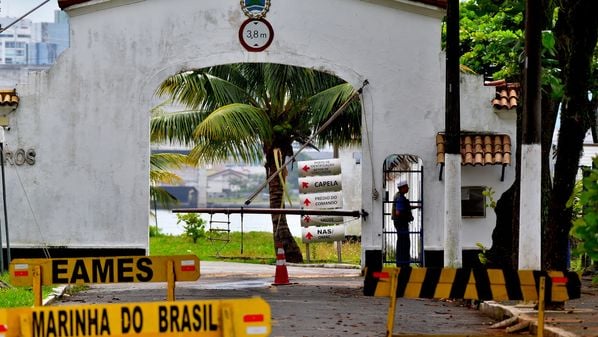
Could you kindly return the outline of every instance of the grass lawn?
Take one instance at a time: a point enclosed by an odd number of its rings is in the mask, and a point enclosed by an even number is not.
[[[198,256],[201,261],[232,261],[252,263],[275,264],[276,256],[271,232],[249,232],[241,234],[240,232],[220,233],[208,233],[194,243],[191,237],[183,235],[179,236],[155,234],[150,236],[150,255],[157,256],[163,256],[193,254]],[[12,287],[0,288],[0,308],[17,307],[29,307],[33,305],[33,293],[31,287]],[[334,243],[312,243],[310,247],[310,263],[338,263],[337,247]],[[342,262],[350,264],[360,264],[360,242],[342,243]],[[43,286],[43,298],[47,297],[52,292],[53,286]],[[301,238],[295,238],[300,246],[304,256],[304,261],[307,261],[305,245],[301,243]],[[0,280],[7,284],[11,284],[8,273],[0,274]],[[75,289],[84,289],[86,286],[75,286]]]
[[[10,287],[8,288],[0,288],[0,308],[19,307],[33,306],[34,299],[32,287]],[[42,286],[42,297],[45,298],[52,292],[53,288],[52,286]],[[9,284],[9,275],[7,272],[0,274],[0,280],[6,284]]]
[[[196,254],[201,261],[228,260],[255,263],[266,263],[275,264],[276,258],[272,233],[266,232],[247,232],[242,235],[238,232],[233,232],[229,234],[223,233],[208,233],[194,244],[190,237],[185,236],[157,235],[150,238],[150,255],[157,256],[187,254]],[[310,263],[338,263],[337,249],[335,243],[312,243],[310,247]],[[361,243],[342,243],[342,263],[355,264],[360,264]],[[304,261],[307,261],[305,245],[301,243],[301,238],[295,238],[302,250],[304,257]]]

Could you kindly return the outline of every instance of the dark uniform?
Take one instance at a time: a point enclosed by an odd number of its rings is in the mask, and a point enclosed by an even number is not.
[[[410,252],[409,224],[413,219],[410,202],[405,196],[404,193],[397,192],[394,199],[393,204],[392,218],[397,232],[396,255],[396,266],[409,266],[411,259]]]

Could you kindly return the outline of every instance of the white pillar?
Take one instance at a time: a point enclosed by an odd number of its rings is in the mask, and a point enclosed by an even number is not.
[[[444,267],[458,268],[462,268],[462,250],[461,229],[462,225],[461,212],[461,154],[447,154],[445,156],[445,164],[444,213]]]
[[[518,269],[541,270],[541,238],[542,234],[541,229],[541,144],[522,144],[521,167],[520,198],[520,218],[519,241]]]

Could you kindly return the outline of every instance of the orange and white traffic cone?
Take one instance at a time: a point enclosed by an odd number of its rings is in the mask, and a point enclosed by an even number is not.
[[[282,243],[276,243],[277,253],[276,268],[275,277],[273,285],[286,285],[290,284],[287,271],[286,264],[286,260],[283,245]]]

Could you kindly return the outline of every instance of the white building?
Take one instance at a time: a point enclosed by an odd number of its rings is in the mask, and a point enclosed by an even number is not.
[[[27,64],[27,47],[28,43],[32,42],[33,26],[32,20],[23,19],[0,34],[0,64]],[[3,17],[5,18],[0,18],[0,26],[6,27],[18,18]]]
[[[26,18],[17,22],[18,18],[14,17],[0,17],[0,23],[1,27],[9,27],[0,34],[0,64],[13,65],[46,65],[53,64],[58,56],[69,46],[69,30],[68,17],[65,12],[60,11],[56,11],[55,14],[54,22],[33,22]]]
[[[273,2],[267,17],[273,31],[271,45],[259,52],[249,51],[239,40],[240,29],[247,19],[237,1],[207,0],[109,0],[105,1],[59,0],[60,4],[70,17],[71,44],[50,70],[33,73],[16,87],[20,100],[19,107],[10,117],[10,131],[6,132],[6,145],[11,148],[35,148],[35,165],[15,167],[7,172],[7,183],[13,257],[41,248],[73,255],[96,254],[145,254],[148,248],[149,196],[148,176],[149,158],[149,110],[157,103],[153,92],[165,78],[181,70],[238,62],[273,62],[308,67],[333,73],[359,88],[367,80],[361,99],[363,110],[363,142],[359,165],[361,180],[352,182],[361,199],[359,207],[369,214],[361,219],[361,250],[387,253],[389,206],[395,188],[384,169],[388,158],[408,158],[416,158],[409,169],[415,168],[420,173],[409,175],[413,183],[413,200],[421,203],[417,224],[423,225],[423,247],[428,265],[442,265],[444,204],[444,184],[437,159],[442,152],[436,137],[444,132],[445,57],[440,42],[445,0],[334,0],[324,1],[310,0]],[[511,140],[510,149],[501,148],[501,155],[515,157],[515,123],[496,114],[489,103],[496,93],[494,87],[485,87],[479,77],[462,76],[461,128],[472,136],[473,146],[480,135],[484,146],[494,146],[494,136]],[[462,181],[464,187],[491,187],[498,197],[514,181],[514,168],[501,158],[499,163],[463,166]],[[486,209],[484,216],[463,217],[462,241],[465,254],[476,253],[478,241],[488,247],[495,222],[494,213]],[[494,153],[492,149],[479,152],[484,155]]]

